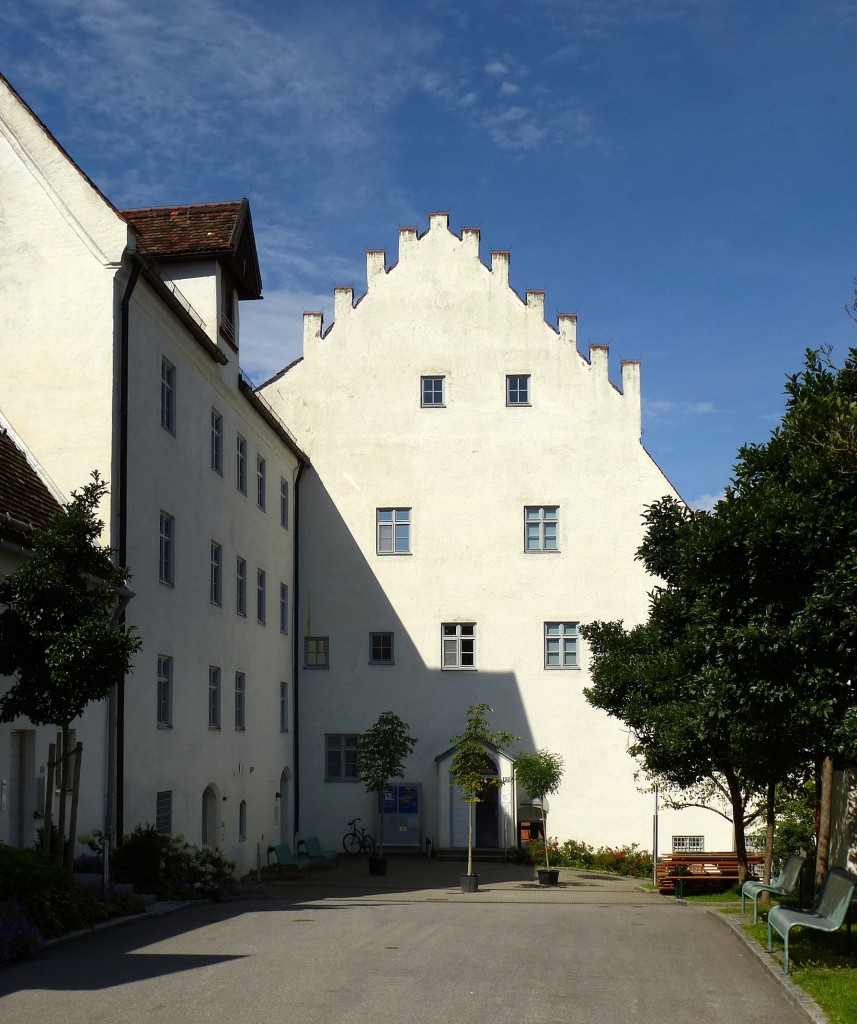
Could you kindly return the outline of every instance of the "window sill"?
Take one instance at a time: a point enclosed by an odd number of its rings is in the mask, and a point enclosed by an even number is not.
[[[156,728],[159,730],[172,731],[173,727],[172,723],[166,723],[158,722]]]
[[[303,667],[304,669],[310,671],[323,670],[329,670],[329,665],[308,665],[304,664]]]
[[[410,550],[406,551],[376,551],[376,554],[380,557],[407,557],[412,556],[412,552]]]
[[[164,579],[159,579],[159,583],[164,586],[174,589],[175,588],[175,584],[173,581]]]
[[[220,732],[221,730],[221,726],[219,725],[209,725],[208,729],[209,729],[210,732]]]
[[[530,408],[532,407],[531,403],[513,403],[507,402],[506,405],[507,408]]]
[[[542,548],[538,549],[528,549],[524,548],[524,554],[529,555],[553,555],[561,553],[561,549],[546,549]]]
[[[340,783],[348,784],[352,784],[359,783],[361,780],[358,778],[351,779],[335,778],[337,777],[329,778],[325,777],[325,783],[342,784]]]
[[[474,672],[478,670],[476,666],[441,666],[441,671],[452,672]]]
[[[376,666],[391,667],[395,665],[395,662],[391,660],[382,661],[378,660],[370,660],[367,664],[372,666]]]
[[[553,672],[560,671],[581,671],[582,667],[578,665],[574,666],[551,666],[545,665],[544,668],[545,671]]]

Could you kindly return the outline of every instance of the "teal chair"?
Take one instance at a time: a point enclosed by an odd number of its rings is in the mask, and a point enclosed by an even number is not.
[[[766,892],[779,896],[787,896],[793,893],[798,883],[801,871],[806,859],[793,853],[787,858],[777,879],[766,884],[755,880],[748,880],[741,887],[741,913],[744,913],[745,896],[752,899],[754,909],[753,914],[753,923],[757,924],[758,899],[762,892]]]

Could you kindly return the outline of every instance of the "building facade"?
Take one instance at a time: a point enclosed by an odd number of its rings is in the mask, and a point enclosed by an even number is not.
[[[674,490],[642,446],[639,365],[622,363],[620,392],[609,379],[607,348],[591,345],[587,359],[576,349],[576,316],[559,316],[556,329],[544,320],[544,293],[530,290],[522,300],[509,286],[509,253],[493,252],[489,267],[480,258],[478,229],[450,232],[447,214],[432,214],[427,233],[401,229],[397,264],[388,269],[383,251],[367,253],[367,292],[355,303],[352,288],[335,289],[333,324],[325,330],[321,313],[305,314],[303,356],[260,389],[313,460],[301,487],[299,620],[305,633],[300,678],[300,826],[334,843],[355,813],[371,821],[376,810],[357,780],[356,739],[386,709],[401,715],[418,741],[402,790],[390,793],[383,820],[388,839],[456,847],[466,845],[466,808],[449,787],[450,745],[470,704],[490,704],[493,725],[521,736],[521,748],[561,752],[567,772],[561,790],[550,800],[549,833],[599,844],[653,843],[653,796],[638,791],[626,730],[586,703],[587,655],[578,624],[596,620],[644,621],[652,582],[634,556],[642,538],[643,507]],[[477,810],[477,844],[494,848],[515,843],[517,822],[532,815],[528,797],[507,780]],[[661,812],[661,842],[731,848],[730,825],[708,811]],[[503,755],[493,759],[498,776],[509,779],[512,764]]]
[[[94,469],[111,484],[101,515],[107,525],[103,539],[131,569],[134,597],[126,614],[143,641],[131,674],[103,711],[108,745],[100,768],[88,761],[83,786],[95,790],[88,819],[81,814],[79,832],[96,827],[126,831],[145,821],[195,842],[220,846],[245,872],[255,865],[258,850],[293,833],[293,531],[295,482],[305,459],[286,430],[239,374],[240,301],[260,298],[261,282],[248,203],[242,202],[119,212],[91,183],[5,81],[0,78],[0,308],[2,312],[0,412],[65,496],[88,480]],[[12,754],[0,746],[0,778],[10,776]],[[47,757],[40,742],[32,760],[37,774]]]

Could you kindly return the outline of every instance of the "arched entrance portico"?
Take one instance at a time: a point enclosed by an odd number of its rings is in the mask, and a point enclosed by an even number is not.
[[[510,837],[514,835],[512,762],[508,755],[493,745],[486,745],[484,778],[494,784],[484,786],[479,803],[473,805],[473,848],[488,849],[501,848],[512,841]],[[434,759],[438,767],[438,819],[436,837],[437,846],[459,849],[466,849],[468,841],[468,821],[471,805],[462,799],[460,791],[452,784],[450,767],[456,748],[452,747]]]

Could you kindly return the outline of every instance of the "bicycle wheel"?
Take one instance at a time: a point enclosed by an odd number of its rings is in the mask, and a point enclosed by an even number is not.
[[[373,855],[374,849],[374,842],[372,836],[368,834],[364,834],[362,842],[362,852],[369,856]]]
[[[357,833],[352,831],[343,837],[343,848],[347,854],[357,854],[362,850],[360,838]]]

